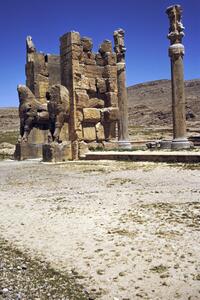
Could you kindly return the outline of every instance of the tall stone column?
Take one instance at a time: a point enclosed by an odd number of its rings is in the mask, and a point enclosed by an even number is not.
[[[166,12],[169,18],[170,24],[169,32],[168,37],[170,41],[169,54],[171,61],[171,74],[172,96],[172,101],[173,123],[173,138],[171,146],[172,149],[187,149],[191,147],[191,145],[186,136],[186,127],[185,104],[184,77],[183,65],[184,47],[182,43],[182,39],[184,36],[184,28],[181,19],[182,10],[180,5],[175,5],[167,8]]]
[[[126,50],[124,42],[124,31],[123,29],[119,29],[114,32],[114,41],[115,45],[114,49],[116,53],[117,57],[117,72],[118,94],[118,103],[120,115],[119,126],[118,135],[119,143],[119,147],[129,149],[131,148],[131,145],[129,141],[128,126],[128,102],[126,84],[126,75],[125,54]]]
[[[61,84],[65,86],[69,90],[70,98],[70,108],[69,131],[69,139],[72,143],[72,159],[77,161],[79,157],[78,152],[78,142],[77,129],[76,102],[75,87],[74,88],[75,79],[74,81],[76,69],[79,64],[78,58],[79,54],[79,49],[81,44],[80,35],[78,32],[73,31],[63,35],[60,39],[60,51],[61,73]]]

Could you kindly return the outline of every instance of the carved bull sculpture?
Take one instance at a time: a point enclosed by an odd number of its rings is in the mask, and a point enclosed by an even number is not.
[[[67,88],[59,84],[57,84],[52,86],[51,87],[47,93],[48,104],[49,120],[50,130],[52,137],[53,141],[60,142],[61,142],[60,138],[60,134],[62,127],[66,121],[67,124],[69,120],[70,110],[70,102],[69,93]]]
[[[18,85],[17,89],[19,97],[19,106],[20,128],[20,136],[19,141],[28,142],[28,136],[32,128],[50,129],[51,135],[51,140],[58,142],[60,142],[60,132],[62,127],[65,122],[68,122],[69,116],[69,107],[70,106],[68,89],[63,86],[58,84],[52,86],[47,94],[47,103],[43,104],[38,101],[28,87],[24,85]]]

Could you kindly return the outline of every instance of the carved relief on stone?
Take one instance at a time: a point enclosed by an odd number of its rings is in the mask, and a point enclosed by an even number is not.
[[[69,93],[67,88],[59,84],[58,84],[51,86],[51,87],[48,92],[47,97],[49,101],[48,103],[49,121],[50,129],[52,136],[53,141],[60,142],[61,142],[60,135],[63,125],[69,121],[70,109],[70,102]]]
[[[28,136],[30,132],[33,127],[47,129],[49,125],[49,114],[47,110],[47,104],[42,104],[36,99],[34,95],[30,90],[29,88],[23,85],[18,85],[17,90],[18,90],[19,100],[19,106],[20,128],[20,136],[19,143],[20,141],[27,142],[28,140]]]
[[[17,88],[18,92],[20,105],[19,103],[20,130],[20,137],[19,142],[27,142],[29,134],[32,128],[50,129],[52,136],[52,140],[58,142],[60,141],[60,134],[63,124],[68,121],[69,117],[69,93],[66,87],[58,84],[51,87],[48,93],[48,98],[49,102],[45,104],[40,103],[35,97],[28,87],[19,84]]]

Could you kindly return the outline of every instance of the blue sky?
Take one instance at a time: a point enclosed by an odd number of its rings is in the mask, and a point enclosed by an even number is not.
[[[62,0],[36,0],[32,1],[24,0],[1,0],[0,23],[1,52],[0,59],[0,83],[1,87],[0,102],[0,106],[18,106],[18,99],[16,89],[17,84],[25,82],[25,73],[24,69],[25,59],[25,39],[27,35],[31,35],[38,51],[43,51],[49,53],[59,53],[59,37],[66,32],[74,30],[78,31],[84,36],[93,37],[94,49],[96,52],[99,44],[105,39],[111,39],[113,42],[113,31],[120,27],[125,29],[126,33],[126,41],[127,53],[126,57],[127,69],[127,86],[146,81],[166,78],[170,78],[170,65],[168,55],[168,50],[169,42],[166,37],[168,32],[169,24],[167,16],[165,13],[166,7],[173,4],[180,4],[183,8],[183,22],[186,28],[185,31],[186,35],[183,41],[186,49],[186,54],[184,59],[185,65],[185,79],[200,78],[200,20],[199,16],[200,8],[200,0],[180,0],[176,2],[167,0],[104,0],[98,1],[90,0],[84,1],[78,0],[74,1]]]

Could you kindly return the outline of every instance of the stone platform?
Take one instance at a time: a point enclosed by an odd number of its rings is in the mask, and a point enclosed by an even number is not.
[[[31,159],[42,158],[42,144],[38,144],[22,143],[17,143],[16,146],[15,150],[14,157],[16,160],[22,160]]]
[[[145,161],[158,162],[179,163],[200,163],[200,151],[197,152],[193,151],[172,151],[168,152],[162,151],[125,151],[121,152],[113,151],[110,151],[106,152],[89,152],[84,155],[86,156],[81,158],[87,160],[109,160],[130,161]]]

